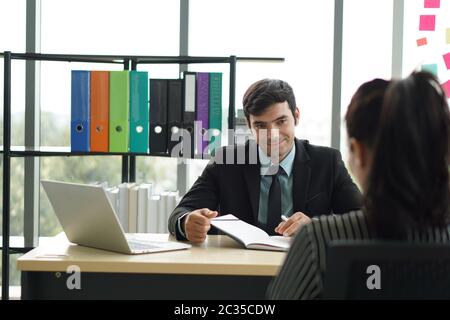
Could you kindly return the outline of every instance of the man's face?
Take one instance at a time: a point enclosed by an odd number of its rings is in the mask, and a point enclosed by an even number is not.
[[[297,107],[294,114],[292,114],[287,101],[279,103],[276,103],[267,108],[260,116],[249,115],[249,125],[252,132],[255,137],[258,144],[263,150],[267,156],[271,157],[273,162],[282,161],[292,148],[294,142],[295,132],[295,126],[299,119],[299,111]]]

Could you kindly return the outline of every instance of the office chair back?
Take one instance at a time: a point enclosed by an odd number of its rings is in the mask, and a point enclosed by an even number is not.
[[[328,245],[326,260],[326,271],[324,277],[323,299],[450,299],[450,244],[427,244],[399,242],[369,241],[333,241]]]

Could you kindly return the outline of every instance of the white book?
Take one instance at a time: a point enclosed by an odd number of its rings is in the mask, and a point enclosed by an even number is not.
[[[179,201],[179,192],[177,191],[173,191],[169,193],[168,206],[168,216],[170,216],[170,215],[177,205]]]
[[[168,227],[168,222],[170,215],[175,208],[177,204],[178,196],[178,191],[173,192],[167,191],[165,191],[161,193],[161,206],[160,211],[161,209],[160,217],[162,218],[162,222],[160,219],[160,232],[163,233],[167,233],[169,232]]]
[[[245,222],[230,214],[226,215],[211,219],[211,224],[238,242],[244,245],[245,248],[252,249],[276,251],[287,251],[290,247],[290,243],[291,237],[275,236],[270,236],[263,230],[255,226]]]
[[[161,199],[160,198],[160,203],[158,217],[158,233],[167,233],[168,231],[167,220],[167,216],[168,200],[170,192],[166,191],[162,191],[160,195]]]
[[[149,199],[147,207],[147,228],[146,228],[148,233],[158,233],[158,229],[159,225],[158,216],[160,200],[160,196],[158,195],[152,195]]]
[[[140,233],[144,233],[148,232],[147,229],[147,211],[148,201],[151,195],[151,189],[152,185],[150,184],[140,184],[139,187],[138,194],[138,198],[137,221],[137,232]]]
[[[166,199],[166,207],[165,226],[165,233],[168,233],[168,221],[171,214],[175,208],[177,204],[177,201],[178,191],[174,191],[176,192],[169,192]]]
[[[119,191],[118,212],[119,220],[122,226],[122,227],[126,233],[129,232],[129,220],[128,216],[129,206],[129,189],[135,184],[133,183],[122,183],[118,185]]]
[[[139,186],[137,185],[133,185],[129,190],[129,198],[128,215],[129,223],[128,227],[129,233],[137,233],[138,211],[138,198]]]
[[[154,189],[154,187],[152,183],[145,183],[145,185],[148,185],[149,189],[149,198],[153,195]]]
[[[105,190],[116,215],[117,217],[118,215],[118,208],[117,203],[118,205],[118,200],[119,188],[117,187],[110,187],[112,188],[108,188]]]
[[[106,181],[94,181],[87,184],[92,185],[100,186],[105,189],[109,188],[108,187],[108,182]]]
[[[177,207],[180,202],[182,198],[179,193],[178,189],[176,192],[176,205]]]

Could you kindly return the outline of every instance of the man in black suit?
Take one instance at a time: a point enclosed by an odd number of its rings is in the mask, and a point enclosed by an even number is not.
[[[210,228],[210,219],[218,215],[232,214],[242,220],[262,228],[270,234],[292,235],[313,216],[325,214],[339,214],[358,209],[362,206],[361,194],[346,170],[339,151],[331,148],[311,145],[308,141],[295,139],[295,127],[299,120],[299,114],[292,88],[283,80],[263,79],[250,86],[244,96],[243,103],[247,123],[255,138],[243,146],[230,146],[219,150],[189,191],[172,213],[169,219],[169,231],[180,240],[188,240],[195,243],[203,243]]]

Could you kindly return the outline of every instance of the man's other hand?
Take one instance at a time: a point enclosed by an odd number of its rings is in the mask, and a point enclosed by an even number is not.
[[[280,224],[275,228],[275,232],[276,232],[284,236],[291,236],[295,234],[302,226],[310,222],[311,220],[308,216],[301,212],[297,212],[291,216],[285,221],[280,222]]]
[[[184,229],[186,237],[190,242],[195,243],[201,243],[205,241],[207,234],[211,227],[210,220],[218,215],[218,211],[212,211],[206,208],[195,210],[186,216],[184,224]]]

